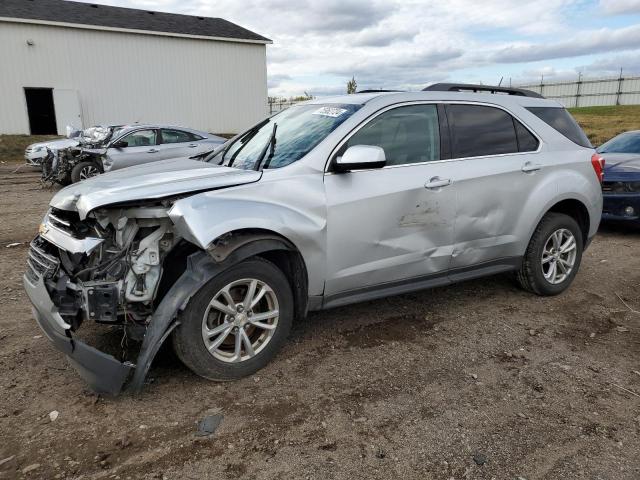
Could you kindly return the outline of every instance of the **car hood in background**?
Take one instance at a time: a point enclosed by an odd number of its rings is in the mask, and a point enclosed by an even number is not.
[[[605,153],[600,154],[605,160],[604,176],[606,181],[615,180],[621,180],[620,176],[628,179],[640,180],[640,155],[636,154],[618,153]]]
[[[61,139],[44,142],[35,143],[28,146],[31,148],[35,148],[44,147],[52,149],[61,149],[70,147],[78,145],[79,142],[75,139],[65,138]]]
[[[126,168],[91,178],[69,186],[58,192],[50,202],[51,206],[59,209],[77,211],[82,219],[93,209],[114,204],[139,200],[156,199],[192,192],[197,192],[250,183],[258,181],[263,173],[256,171],[231,168],[188,159],[170,159]]]

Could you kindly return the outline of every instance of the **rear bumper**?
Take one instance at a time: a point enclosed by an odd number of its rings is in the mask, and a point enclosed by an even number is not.
[[[627,221],[636,222],[640,221],[640,194],[629,193],[631,194],[618,194],[614,195],[608,194],[603,195],[603,210],[602,219],[604,220]],[[625,212],[626,207],[633,207],[634,212],[630,214]]]
[[[38,279],[35,283],[25,275],[23,279],[24,288],[33,306],[33,313],[36,321],[54,347],[66,355],[72,365],[95,392],[104,394],[117,395],[121,390],[124,384],[135,365],[127,362],[122,364],[117,359],[73,338],[69,326],[59,314],[48,293],[42,278]]]

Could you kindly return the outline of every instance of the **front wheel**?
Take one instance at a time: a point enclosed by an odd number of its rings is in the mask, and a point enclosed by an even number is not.
[[[82,161],[73,167],[71,174],[71,182],[74,183],[93,177],[100,174],[100,170],[98,166],[93,162],[89,161]]]
[[[197,292],[189,302],[180,319],[181,323],[173,335],[173,343],[176,353],[183,363],[198,375],[213,380],[235,380],[252,374],[265,366],[274,357],[285,341],[289,333],[293,317],[293,295],[285,275],[272,263],[260,258],[254,258],[235,265],[214,278]]]
[[[548,296],[560,294],[569,287],[576,275],[580,265],[583,249],[583,241],[581,229],[573,218],[565,214],[550,212],[542,218],[531,239],[524,258],[522,266],[516,277],[524,289],[542,296]]]

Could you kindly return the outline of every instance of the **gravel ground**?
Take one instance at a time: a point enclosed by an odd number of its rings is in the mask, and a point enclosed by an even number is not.
[[[183,367],[168,348],[161,352],[150,372],[150,383],[139,397],[101,398],[88,391],[80,378],[35,326],[21,283],[27,248],[53,191],[41,189],[32,170],[10,173],[16,167],[0,166],[2,225],[0,232],[0,434],[0,478],[193,479],[211,478],[292,479],[418,478],[423,479],[640,479],[640,312],[640,232],[610,227],[601,232],[585,255],[579,275],[569,291],[556,298],[539,298],[517,289],[508,277],[500,276],[314,314],[295,325],[289,342],[273,363],[253,377],[222,385],[202,380]],[[219,429],[209,437],[196,437],[196,422],[211,413],[224,415]],[[87,334],[97,342],[114,339],[115,333],[95,328]],[[11,242],[22,242],[18,247],[4,248]],[[53,422],[48,414],[60,412]]]

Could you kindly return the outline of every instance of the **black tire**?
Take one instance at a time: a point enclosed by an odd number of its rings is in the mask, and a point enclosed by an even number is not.
[[[181,323],[173,334],[173,344],[176,354],[185,365],[199,376],[216,381],[230,381],[251,375],[267,365],[275,356],[286,340],[290,331],[294,313],[294,304],[291,289],[286,277],[273,263],[258,257],[253,257],[229,268],[212,279],[193,296],[180,316]],[[202,334],[203,318],[209,303],[220,290],[231,283],[245,278],[256,279],[269,285],[277,298],[279,310],[277,325],[271,338],[261,351],[257,352],[254,356],[237,363],[229,363],[216,358],[206,347]]]
[[[521,268],[518,272],[516,277],[520,286],[524,289],[541,296],[551,296],[560,294],[568,288],[576,276],[580,266],[584,242],[582,232],[578,224],[572,217],[560,213],[550,212],[545,215],[538,225],[529,243]],[[576,248],[576,254],[572,269],[560,283],[555,284],[546,279],[543,270],[542,261],[545,244],[550,238],[552,234],[561,229],[569,230],[575,238]]]
[[[76,183],[82,180],[80,177],[82,170],[88,167],[94,167],[99,172],[95,175],[99,174],[100,170],[99,166],[95,162],[89,161],[82,161],[73,167],[71,172],[70,179],[71,183]]]
[[[72,181],[71,174],[68,172],[61,178],[56,179],[56,182],[61,185],[64,186],[70,185],[71,183],[75,183]]]

